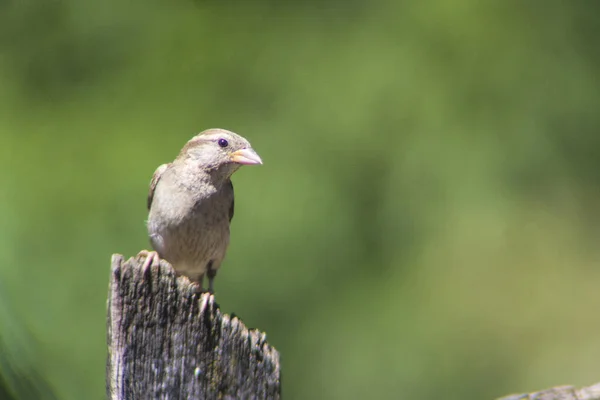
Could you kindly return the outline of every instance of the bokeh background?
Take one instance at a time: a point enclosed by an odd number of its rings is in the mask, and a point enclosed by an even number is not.
[[[234,176],[237,198],[230,250],[216,283],[218,301],[224,312],[236,312],[248,326],[263,329],[282,355],[284,396],[288,399],[485,399],[567,383],[584,386],[600,380],[600,23],[600,2],[505,0],[501,2],[457,1],[327,0],[316,1],[0,0],[0,399],[103,399],[106,349],[105,310],[111,253],[131,256],[147,246],[145,201],[150,178],[157,165],[172,160],[189,137],[208,127],[226,127],[249,138],[265,162],[264,167],[245,167]]]

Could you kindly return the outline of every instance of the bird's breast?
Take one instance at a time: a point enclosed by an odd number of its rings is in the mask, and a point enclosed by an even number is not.
[[[152,204],[148,221],[148,229],[152,242],[159,242],[161,247],[159,254],[176,266],[177,264],[201,268],[211,260],[218,266],[224,257],[229,241],[229,210],[232,194],[222,191],[206,191],[198,193],[194,193],[187,191],[169,191],[157,187],[157,191]]]

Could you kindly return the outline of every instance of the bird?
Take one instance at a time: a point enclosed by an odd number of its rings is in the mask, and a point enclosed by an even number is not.
[[[152,265],[157,265],[162,258],[171,264],[178,275],[184,275],[199,285],[200,290],[204,291],[203,281],[206,274],[208,281],[208,292],[214,293],[214,280],[228,248],[230,236],[230,226],[234,213],[234,191],[230,176],[243,165],[259,165],[263,163],[260,157],[245,138],[229,130],[214,128],[200,132],[187,142],[173,162],[160,165],[156,170],[151,180],[147,201],[148,214],[147,229],[153,251],[143,250],[137,256],[146,258],[142,268],[145,270]]]

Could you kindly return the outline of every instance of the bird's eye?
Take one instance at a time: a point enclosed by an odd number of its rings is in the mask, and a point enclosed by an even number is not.
[[[228,141],[225,139],[222,138],[218,140],[218,145],[223,148],[224,148],[228,146]]]

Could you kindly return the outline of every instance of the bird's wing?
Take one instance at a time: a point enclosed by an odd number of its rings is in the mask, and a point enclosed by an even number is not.
[[[234,191],[232,182],[229,179],[229,185],[231,193],[231,201],[229,211],[229,221],[230,223],[234,215]]]
[[[152,203],[152,202],[154,195],[155,189],[162,175],[167,169],[171,164],[172,163],[166,163],[168,164],[163,164],[158,167],[154,173],[150,183],[150,186],[148,195],[147,200],[147,204],[148,210],[150,210]]]

